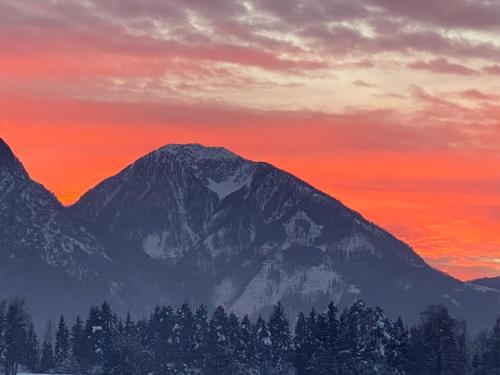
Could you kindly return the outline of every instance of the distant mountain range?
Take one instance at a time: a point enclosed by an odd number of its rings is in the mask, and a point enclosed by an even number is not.
[[[223,148],[206,147],[194,144],[165,146],[145,156],[89,191],[73,206],[65,207],[41,185],[33,181],[5,142],[0,140],[0,297],[16,295],[26,296],[35,316],[41,321],[62,310],[70,316],[85,312],[89,304],[109,299],[118,311],[142,314],[158,303],[178,304],[186,300],[214,307],[220,304],[240,314],[258,315],[266,312],[279,300],[285,304],[290,314],[311,308],[323,309],[331,298],[343,307],[360,298],[372,305],[380,305],[391,317],[401,315],[411,322],[426,305],[433,303],[445,304],[456,317],[466,318],[473,330],[492,323],[500,311],[500,282],[492,283],[480,281],[464,283],[431,267],[407,245],[335,199],[288,173],[266,163],[249,161]]]
[[[491,278],[485,277],[487,278],[482,278],[470,281],[470,282],[478,287],[484,287],[484,290],[488,290],[487,288],[498,290],[500,290],[500,277],[495,277]]]

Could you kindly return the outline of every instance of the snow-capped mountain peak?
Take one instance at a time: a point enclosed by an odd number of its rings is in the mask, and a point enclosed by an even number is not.
[[[191,160],[195,162],[205,160],[211,160],[223,162],[228,161],[233,161],[242,158],[225,148],[221,147],[212,147],[199,144],[168,144],[152,152],[150,155],[157,158],[172,157],[179,158],[183,160]]]
[[[148,165],[148,168],[157,168],[155,175],[162,170],[170,170],[170,172],[182,173],[181,170],[194,176],[201,180],[209,189],[214,191],[221,198],[225,197],[239,186],[244,184],[245,176],[252,172],[250,167],[253,163],[222,147],[211,147],[198,144],[169,144],[158,149],[147,155],[132,165],[139,164]]]
[[[173,186],[178,183],[182,185],[185,178],[196,178],[206,187],[214,192],[221,198],[225,197],[237,187],[244,185],[244,181],[252,171],[252,167],[255,163],[249,161],[222,147],[210,147],[197,144],[167,144],[142,157],[133,163],[116,176],[103,182],[111,184],[116,177],[125,181],[136,180],[138,172],[149,191],[155,185],[166,183]],[[104,186],[100,184],[97,188]]]

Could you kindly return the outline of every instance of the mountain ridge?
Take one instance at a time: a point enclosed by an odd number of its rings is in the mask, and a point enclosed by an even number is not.
[[[57,312],[53,305],[62,299],[71,299],[75,305],[83,307],[91,301],[79,292],[95,284],[96,274],[106,262],[104,250],[93,236],[83,228],[80,222],[75,221],[53,194],[42,185],[32,180],[24,167],[5,142],[0,141],[0,227],[2,231],[0,238],[0,286],[0,297],[11,297],[20,295],[29,299],[39,309],[42,316]],[[107,293],[101,293],[101,288],[95,287],[95,296],[107,297]]]
[[[421,310],[429,303],[443,303],[457,316],[468,318],[475,329],[492,318],[500,305],[498,293],[462,282],[430,266],[411,247],[336,199],[289,173],[264,162],[253,162],[221,147],[206,147],[199,144],[177,145],[162,146],[142,157],[88,191],[74,204],[68,207],[58,207],[70,228],[77,227],[93,236],[94,246],[102,248],[102,253],[91,254],[87,263],[97,271],[96,281],[104,296],[122,308],[140,314],[158,303],[180,303],[187,299],[213,307],[220,304],[240,314],[258,315],[266,312],[279,300],[288,306],[292,315],[313,305],[322,310],[331,299],[343,307],[360,298],[383,307],[391,316],[402,315],[414,321]],[[21,200],[21,206],[14,205],[20,198],[13,192],[7,212],[13,217],[32,202]],[[93,300],[84,282],[82,287],[85,300]],[[25,219],[19,226],[33,230],[29,221]],[[31,247],[40,248],[44,244],[33,241]],[[70,256],[71,261],[78,265],[81,261]],[[37,215],[43,216],[43,210],[37,210]],[[1,227],[7,223],[0,218]],[[56,241],[55,248],[63,246]]]
[[[186,288],[184,292],[191,296],[201,289],[209,298],[196,297],[209,304],[221,304],[240,313],[257,314],[269,308],[271,302],[286,300],[294,312],[311,304],[323,305],[331,297],[341,304],[347,304],[360,296],[373,303],[380,303],[373,296],[383,296],[379,289],[388,287],[384,298],[391,299],[401,298],[418,300],[423,305],[426,299],[447,304],[459,313],[461,294],[475,293],[464,283],[430,266],[409,246],[336,199],[298,178],[267,163],[250,161],[221,148],[212,149],[199,145],[175,145],[162,147],[143,157],[87,193],[71,208],[79,217],[92,218],[99,227],[107,226],[110,231],[133,242],[134,246],[153,258],[173,266],[181,275],[176,276]],[[212,189],[211,180],[221,184],[243,168],[243,184],[231,184],[228,194],[218,194]],[[418,279],[419,272],[426,275],[421,279],[438,280],[444,291],[438,295],[427,281]],[[394,278],[375,289],[371,284],[378,278],[383,278],[388,268]],[[397,313],[398,305],[384,300],[383,304],[393,313]],[[221,153],[226,157],[221,158],[212,156]],[[368,281],[362,274],[372,275]],[[175,218],[164,216],[167,211]],[[124,213],[131,216],[123,220]],[[416,319],[416,309],[411,319]],[[426,291],[419,283],[426,284]]]
[[[468,283],[475,286],[488,288],[496,290],[500,293],[500,276],[496,276],[498,277],[485,277],[477,279],[474,279],[467,282]]]

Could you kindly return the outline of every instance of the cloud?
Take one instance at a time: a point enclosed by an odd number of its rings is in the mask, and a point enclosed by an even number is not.
[[[460,148],[464,150],[488,149],[496,145],[500,135],[500,125],[498,121],[500,110],[490,106],[470,109],[415,86],[411,97],[424,104],[422,110],[409,114],[391,108],[366,109],[353,107],[336,113],[307,110],[257,110],[202,101],[187,102],[171,99],[160,103],[142,102],[102,101],[83,99],[74,99],[11,97],[0,95],[0,111],[5,122],[17,124],[30,123],[34,118],[39,126],[97,125],[143,127],[150,129],[157,127],[188,127],[201,130],[222,129],[228,132],[253,132],[263,137],[274,137],[274,131],[281,132],[286,129],[291,138],[301,142],[305,131],[314,133],[314,149],[329,150],[333,147],[346,150],[392,150],[400,152],[415,150],[443,150]],[[361,138],[360,134],[371,134]]]
[[[451,7],[448,3],[427,1],[416,6],[391,0],[360,1],[355,3],[342,0],[327,1],[317,0],[306,2],[295,0],[284,5],[268,0],[259,0],[243,3],[237,1],[221,0],[210,2],[210,7],[201,1],[150,0],[139,3],[129,0],[119,2],[77,1],[59,2],[23,0],[15,3],[0,2],[0,39],[6,59],[23,55],[27,58],[42,56],[63,60],[72,55],[77,61],[94,58],[98,60],[114,59],[116,67],[134,60],[147,71],[149,65],[171,64],[180,59],[195,63],[228,63],[274,71],[300,73],[326,69],[333,66],[332,58],[340,56],[349,57],[357,56],[359,61],[370,61],[370,65],[378,65],[374,55],[391,52],[402,56],[410,52],[440,53],[451,57],[477,57],[492,61],[500,59],[500,48],[489,39],[479,40],[471,38],[446,35],[426,26],[428,19],[439,23],[441,19],[450,21],[448,27],[459,27],[461,22],[451,22],[449,18],[466,19],[461,14],[475,15],[485,24],[492,13],[492,7],[482,0],[466,6]],[[407,17],[419,27],[408,28],[408,23],[398,17]],[[458,74],[465,74],[466,69],[457,69]],[[426,62],[422,61],[414,64],[421,67]]]
[[[356,80],[352,81],[352,84],[355,86],[363,87],[368,88],[376,88],[377,86],[377,85],[369,83],[365,81],[361,80],[357,79],[359,80]]]
[[[491,65],[487,66],[484,66],[482,69],[482,71],[488,74],[496,75],[500,75],[500,65]]]
[[[484,0],[476,0],[472,1],[462,0],[422,0],[417,2],[411,1],[387,0],[372,0],[368,2],[382,8],[386,16],[400,16],[414,22],[418,22],[435,26],[474,29],[491,29],[496,30],[500,28],[500,3]]]
[[[478,74],[478,72],[464,65],[449,62],[446,58],[438,58],[428,61],[416,61],[407,65],[410,68],[420,70],[425,70],[438,73],[469,76]]]
[[[480,100],[492,100],[496,98],[496,97],[497,96],[484,93],[482,91],[475,89],[471,89],[460,92],[459,95],[460,96],[467,99]]]

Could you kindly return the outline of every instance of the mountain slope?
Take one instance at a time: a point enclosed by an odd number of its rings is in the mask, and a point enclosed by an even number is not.
[[[477,290],[482,290],[486,291],[487,290],[492,289],[500,291],[500,277],[484,277],[486,278],[482,278],[469,281],[469,284],[473,285]]]
[[[26,297],[30,307],[36,312],[37,323],[42,324],[42,321],[61,312],[73,315],[100,299],[111,298],[111,291],[116,284],[110,266],[113,262],[95,236],[85,229],[81,221],[72,217],[69,213],[47,189],[32,180],[22,165],[5,142],[0,140],[0,298],[18,296]]]
[[[170,292],[168,300],[179,301],[187,298],[213,306],[222,304],[239,313],[259,314],[268,310],[272,304],[281,299],[292,313],[309,308],[312,303],[321,310],[332,297],[342,306],[362,297],[370,304],[379,304],[393,316],[400,314],[411,320],[429,303],[446,304],[456,316],[467,318],[474,328],[493,319],[500,306],[498,293],[494,291],[480,291],[430,267],[408,246],[334,199],[293,176],[268,164],[248,161],[222,148],[209,148],[198,145],[169,145],[146,155],[118,174],[104,181],[87,193],[71,208],[71,212],[89,223],[104,241],[111,244],[121,242],[135,257],[145,256],[162,270],[155,277],[159,289]]]

